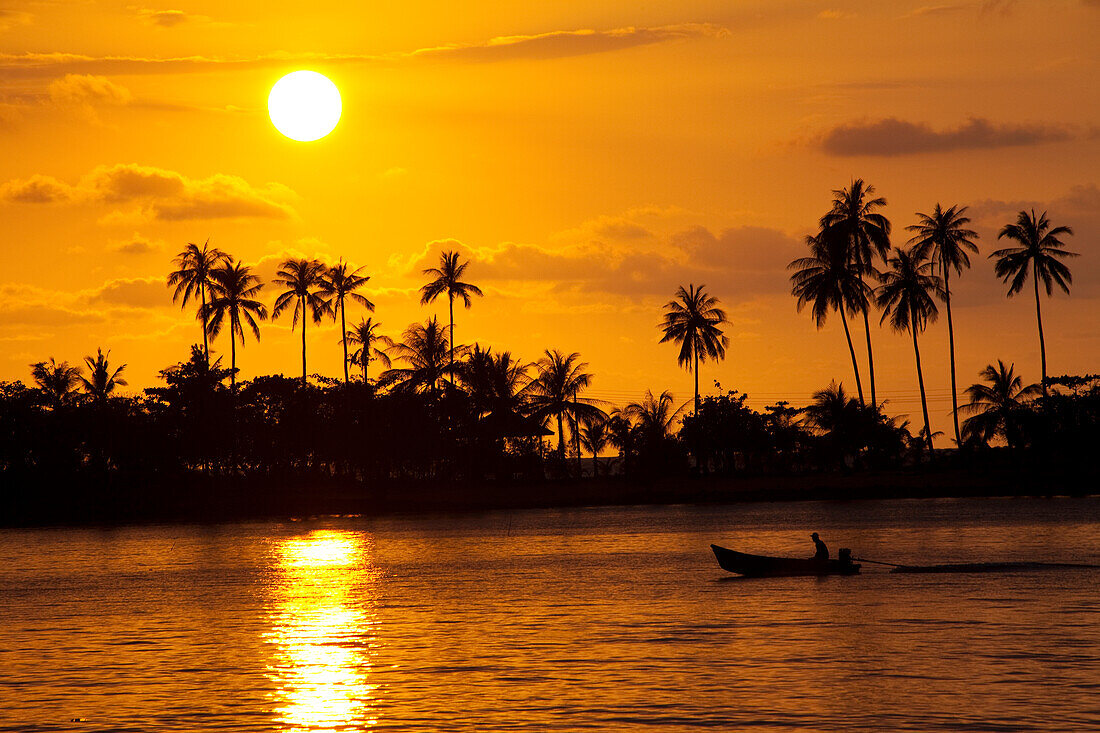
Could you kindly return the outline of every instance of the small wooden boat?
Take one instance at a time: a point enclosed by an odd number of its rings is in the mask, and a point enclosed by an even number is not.
[[[769,557],[738,552],[712,544],[711,547],[721,567],[729,572],[752,577],[805,576],[850,575],[859,573],[861,565],[832,559],[824,561],[809,559]]]

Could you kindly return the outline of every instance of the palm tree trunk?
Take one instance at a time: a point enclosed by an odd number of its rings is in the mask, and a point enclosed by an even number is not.
[[[230,335],[231,333],[231,390],[235,391],[235,378],[236,374],[235,359],[235,345],[234,324],[231,319]]]
[[[207,314],[205,292],[205,284],[200,282],[200,292],[202,303],[201,317],[203,334],[204,356],[205,364],[208,371],[209,369],[209,350],[207,328]]]
[[[369,340],[368,343],[363,345],[363,349],[361,357],[362,361],[363,380],[364,384],[367,384],[368,378],[369,348]]]
[[[920,390],[922,407],[925,430],[929,452],[930,456],[933,449],[933,445],[924,384],[918,342],[916,320],[915,313],[911,317],[910,330],[912,334],[915,353],[918,381]]]
[[[694,413],[698,414],[700,400],[699,397],[699,362],[697,349],[694,349],[694,409]]]
[[[583,472],[582,463],[582,458],[580,442],[580,422],[577,410],[577,392],[575,389],[573,395],[574,417],[573,421],[574,433],[574,441],[577,452],[577,457],[578,479],[582,477]]]
[[[341,299],[340,304],[342,341],[343,345],[343,360],[345,379],[345,384],[348,384],[350,380],[349,378],[348,359],[347,347],[345,306],[343,300]]]
[[[852,361],[859,399],[862,408],[866,406],[855,352],[843,306],[839,310],[841,316],[847,343]]]
[[[875,375],[873,361],[873,354],[870,335],[868,309],[865,305],[863,308],[863,317],[865,324],[866,338],[869,366],[869,374],[871,397],[872,405],[878,407],[875,380]]]
[[[306,326],[308,318],[307,316],[305,299],[301,298],[302,312],[302,386],[306,384],[307,373],[306,358]]]
[[[562,414],[559,412],[557,416],[557,423],[559,442],[558,448],[559,456],[564,461],[564,438]]]
[[[1047,369],[1045,349],[1045,343],[1041,315],[1039,287],[1038,279],[1039,281],[1037,263],[1034,263],[1033,276],[1037,318],[1041,355],[1042,388],[1044,395],[1047,394]]]
[[[454,366],[454,349],[455,345],[454,334],[453,305],[453,295],[449,293],[449,309],[450,331],[450,379],[452,384],[454,384],[455,377],[453,368]]]
[[[953,335],[953,327],[949,285],[949,270],[946,266],[942,268],[944,273],[945,299],[949,337],[949,348],[952,402],[952,413],[956,444],[956,447],[962,448],[961,436],[957,412],[958,412],[955,355]]]

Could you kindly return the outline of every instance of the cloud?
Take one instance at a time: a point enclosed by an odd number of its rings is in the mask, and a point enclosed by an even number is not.
[[[31,23],[33,19],[31,13],[0,8],[0,32],[9,30],[17,26],[24,25]]]
[[[935,130],[925,123],[915,123],[893,118],[886,118],[881,120],[845,123],[826,132],[818,142],[826,153],[837,156],[894,156],[966,149],[984,149],[1033,145],[1067,140],[1073,137],[1070,130],[1063,126],[1044,124],[997,124],[981,118],[973,118],[953,129]]]
[[[239,58],[196,56],[179,57],[99,56],[59,52],[47,53],[0,53],[0,74],[8,79],[53,77],[63,74],[119,75],[193,73],[215,71],[280,67],[303,64],[338,64],[391,63],[431,59],[480,62],[520,59],[551,59],[607,52],[679,40],[727,37],[730,32],[724,27],[707,23],[684,24],[650,27],[628,27],[606,30],[585,29],[554,31],[540,34],[497,37],[473,44],[454,44],[383,55],[361,54],[281,53]]]
[[[171,9],[161,10],[145,8],[139,8],[136,11],[139,16],[151,25],[163,28],[172,28],[190,20],[193,17],[183,11]]]
[[[108,223],[125,223],[148,220],[172,221],[226,218],[254,218],[289,219],[296,215],[287,202],[294,197],[293,191],[277,182],[254,186],[238,176],[218,173],[202,179],[193,179],[174,171],[135,164],[117,164],[112,166],[99,166],[73,186],[48,176],[36,175],[24,180],[12,180],[0,185],[0,202],[37,203],[81,202],[134,205],[129,209],[113,212],[104,220]]]
[[[68,74],[49,85],[48,92],[50,99],[57,104],[77,104],[100,103],[118,105],[124,105],[132,101],[132,96],[128,89],[109,80],[103,76]]]
[[[164,279],[159,277],[143,277],[141,278],[121,278],[108,281],[98,288],[78,294],[77,302],[92,305],[118,306],[141,309],[171,306],[171,296]]]
[[[135,232],[131,237],[125,239],[111,244],[108,248],[111,251],[129,255],[141,255],[164,249],[164,242],[160,241],[154,242]]]
[[[828,9],[820,11],[817,15],[817,18],[823,20],[837,20],[855,17],[855,14],[833,9]]]

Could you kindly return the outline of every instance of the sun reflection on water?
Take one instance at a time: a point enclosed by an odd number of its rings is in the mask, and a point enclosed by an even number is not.
[[[377,685],[371,683],[371,651],[375,638],[375,608],[378,572],[371,562],[371,538],[366,534],[337,530],[317,530],[306,535],[282,540],[276,547],[278,573],[271,612],[272,627],[267,638],[277,649],[268,672],[277,685],[276,715],[283,731],[328,731],[357,730],[376,723],[374,695]]]

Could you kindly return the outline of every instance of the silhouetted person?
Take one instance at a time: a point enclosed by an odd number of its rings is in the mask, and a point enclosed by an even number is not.
[[[829,551],[827,546],[819,537],[818,533],[814,532],[811,536],[816,548],[815,554],[813,559],[820,561],[827,561],[829,558]]]

